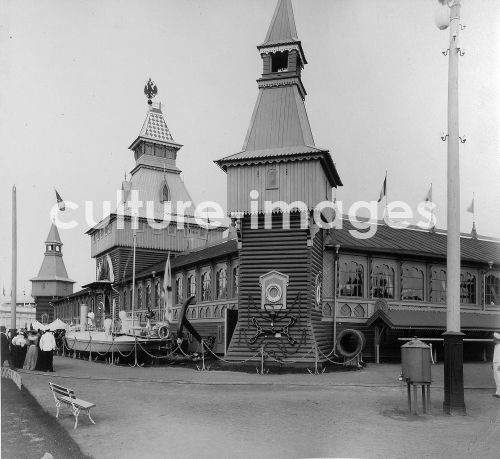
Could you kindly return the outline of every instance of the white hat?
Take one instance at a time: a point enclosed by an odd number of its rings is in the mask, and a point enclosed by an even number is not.
[[[498,333],[494,332],[493,335],[494,339],[500,340],[500,333]]]

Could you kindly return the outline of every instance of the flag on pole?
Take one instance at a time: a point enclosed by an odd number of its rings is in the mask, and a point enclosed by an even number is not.
[[[379,198],[377,202],[381,202],[382,200],[386,195],[387,191],[387,175],[386,173],[382,187]]]
[[[55,190],[56,198],[58,206],[60,211],[64,211],[65,209],[65,203],[57,191],[58,190]]]
[[[107,263],[108,265],[108,273],[109,279],[111,283],[114,283],[114,275],[112,262],[109,252],[106,256]]]
[[[425,199],[425,202],[432,202],[432,184],[431,184]]]
[[[170,257],[170,252],[167,258],[164,275],[162,290],[163,297],[164,301],[165,315],[165,320],[169,322],[173,322],[172,299],[171,272]]]
[[[474,196],[471,203],[467,208],[467,212],[474,214]]]

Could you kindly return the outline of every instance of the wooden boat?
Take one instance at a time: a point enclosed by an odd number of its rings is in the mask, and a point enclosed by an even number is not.
[[[145,349],[150,349],[159,346],[165,341],[159,337],[146,337],[123,334],[117,334],[113,335],[100,331],[71,331],[66,333],[65,337],[67,349],[82,352],[94,352],[103,353],[120,352],[124,354],[132,351],[137,340],[137,350],[140,351],[141,347]]]

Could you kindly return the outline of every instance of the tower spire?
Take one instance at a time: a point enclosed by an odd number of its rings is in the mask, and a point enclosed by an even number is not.
[[[279,0],[276,6],[276,8],[264,41],[261,46],[266,46],[294,42],[298,41],[297,31],[296,29],[291,0]]]
[[[283,184],[288,180],[290,171],[298,162],[312,161],[319,167],[322,179],[317,181],[317,194],[323,199],[331,199],[331,188],[343,185],[328,150],[316,147],[304,103],[306,92],[301,79],[301,72],[307,62],[296,29],[291,0],[278,0],[275,11],[263,43],[257,46],[263,62],[263,71],[261,77],[257,80],[259,92],[243,146],[242,151],[215,161],[225,172],[234,171],[237,166],[246,166],[268,168],[266,179],[270,182],[261,189],[265,182],[253,183],[248,191],[257,190],[263,196],[274,192],[270,198],[274,200],[280,195],[275,191],[280,188],[277,175],[278,169],[283,168]],[[248,203],[241,202],[231,190],[228,194],[228,212],[247,211]],[[251,179],[239,184],[241,188],[235,186],[240,179],[236,179],[232,186],[238,188],[238,193],[251,184]],[[303,201],[302,191],[297,188],[293,194]],[[241,196],[249,196],[246,190],[241,192]],[[316,205],[311,197],[311,209]]]
[[[62,249],[63,244],[56,225],[52,221],[48,235],[45,241],[45,249],[44,258],[38,274],[35,278],[29,279],[32,283],[32,295],[35,299],[37,307],[36,315],[38,320],[42,320],[44,315],[49,320],[55,319],[50,302],[52,299],[72,294],[74,281],[68,277],[67,271],[63,260]]]

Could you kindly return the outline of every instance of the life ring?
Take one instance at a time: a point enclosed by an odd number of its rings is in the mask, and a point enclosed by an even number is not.
[[[361,331],[353,329],[344,329],[339,333],[337,337],[336,348],[340,355],[346,358],[352,358],[361,353],[365,346],[366,342],[365,336]]]
[[[158,329],[158,336],[163,339],[165,339],[169,338],[170,334],[170,328],[167,324],[163,325]]]

